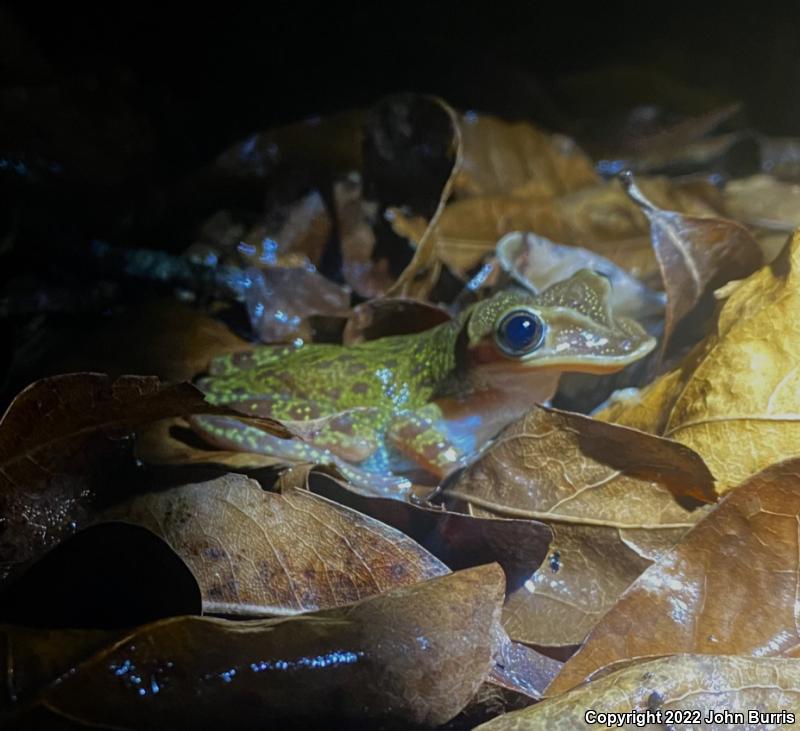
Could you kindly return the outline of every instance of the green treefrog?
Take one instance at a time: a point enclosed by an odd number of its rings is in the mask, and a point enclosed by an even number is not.
[[[505,426],[554,394],[562,371],[611,373],[639,359],[655,348],[655,341],[632,319],[615,316],[609,305],[610,284],[607,278],[589,270],[582,270],[536,295],[521,288],[504,290],[471,306],[452,320],[419,333],[386,337],[353,345],[309,344],[301,347],[263,346],[247,353],[224,356],[211,363],[210,376],[198,382],[211,404],[228,406],[249,417],[269,417],[285,422],[321,420],[305,439],[284,440],[233,416],[204,415],[191,418],[193,429],[212,444],[227,449],[264,453],[296,461],[334,464],[352,484],[386,492],[408,489],[407,477],[440,479],[467,462]]]

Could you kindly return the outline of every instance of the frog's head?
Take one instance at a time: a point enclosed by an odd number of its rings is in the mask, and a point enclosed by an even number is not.
[[[590,270],[583,269],[539,294],[535,294],[519,289],[503,291],[478,304],[471,310],[466,327],[467,355],[472,365],[504,371],[537,370],[575,371],[608,374],[642,358],[655,347],[656,342],[633,320],[613,314],[609,301],[612,286],[607,278]]]

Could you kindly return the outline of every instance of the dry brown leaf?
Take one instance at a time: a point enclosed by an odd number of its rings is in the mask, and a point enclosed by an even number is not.
[[[279,494],[263,491],[257,482],[235,473],[207,482],[187,485],[139,496],[104,513],[98,520],[122,520],[146,527],[165,540],[186,563],[200,585],[204,612],[228,615],[259,616],[294,614],[341,606],[401,586],[408,585],[450,572],[448,568],[408,537],[378,521],[303,490],[289,490]]]
[[[297,267],[309,262],[319,266],[332,231],[332,220],[320,191],[313,190],[286,205],[277,205],[269,210],[265,221],[254,226],[234,241],[235,263],[243,268],[249,267],[266,268],[274,266]]]
[[[644,319],[657,317],[664,312],[665,294],[650,289],[622,268],[598,254],[576,246],[569,246],[556,243],[542,236],[528,232],[511,232],[498,241],[496,249],[497,259],[504,271],[519,283],[538,292],[546,289],[557,282],[567,279],[581,269],[590,269],[605,275],[612,285],[608,300],[615,315],[623,315],[640,321]]]
[[[455,273],[462,274],[476,265],[495,248],[496,243],[503,235],[516,231],[529,231],[566,245],[580,246],[600,254],[647,283],[660,286],[659,270],[649,238],[649,227],[646,217],[626,195],[617,181],[589,186],[560,197],[542,195],[531,197],[504,195],[483,196],[454,201],[445,208],[437,225],[430,235],[435,238],[438,255]],[[695,191],[686,191],[663,177],[638,180],[646,194],[660,206],[696,215],[712,215],[715,211]],[[418,242],[426,229],[426,220],[394,211],[392,225],[397,234]]]
[[[591,631],[583,647],[567,663],[548,691],[548,695],[563,692],[600,672],[614,669],[618,663],[675,653],[733,654],[758,656],[800,656],[800,633],[796,620],[797,587],[800,582],[800,540],[797,527],[800,520],[800,461],[792,460],[772,466],[732,492],[675,546],[664,553],[645,571]]]
[[[33,712],[44,707],[56,720],[70,718],[90,725],[135,728],[175,728],[216,729],[230,726],[231,708],[236,709],[237,728],[256,729],[287,721],[389,722],[435,726],[447,722],[468,703],[490,672],[503,593],[503,574],[497,565],[486,565],[396,590],[351,606],[283,620],[230,621],[196,617],[177,617],[137,628],[75,666],[73,656],[62,662],[63,676],[40,691]],[[15,728],[30,727],[21,709]]]
[[[121,630],[51,629],[37,629],[5,626],[0,631],[0,650],[5,693],[0,693],[0,723],[3,719],[3,713],[8,711],[15,703],[28,701],[32,692],[55,681],[65,670],[104,648],[122,634]]]
[[[630,200],[617,179],[575,192],[558,200],[555,205],[557,215],[569,224],[568,236],[553,239],[562,243],[578,245],[601,254],[651,286],[660,286],[659,268],[649,237],[650,228],[647,219],[637,205]],[[696,216],[713,215],[718,212],[710,206],[705,195],[699,193],[697,187],[685,188],[663,177],[639,177],[638,183],[645,195],[661,208]]]
[[[531,230],[557,240],[563,240],[568,234],[564,222],[554,213],[552,200],[532,200],[499,195],[466,199],[453,202],[444,209],[436,227],[427,235],[434,240],[438,258],[455,272],[462,275],[475,266],[489,253],[494,250],[497,240],[507,233],[519,230]],[[395,211],[391,223],[396,233],[418,243],[429,229],[424,219],[404,216],[401,212]]]
[[[675,498],[688,498],[708,502],[716,501],[712,475],[699,456],[679,443],[634,430],[602,422],[580,414],[537,406],[524,417],[505,429],[482,456],[445,490],[447,495],[495,512],[521,517],[627,528],[659,528],[674,522],[683,528],[693,523],[688,511],[678,505]]]
[[[459,197],[487,196],[510,193],[527,197],[561,195],[599,181],[590,158],[584,154],[573,140],[563,135],[547,133],[526,122],[507,122],[491,116],[468,113],[459,117],[464,149],[464,161],[454,183],[454,194]]]
[[[642,391],[638,398],[615,405],[596,416],[605,420],[654,431],[689,446],[702,456],[717,480],[718,490],[723,493],[770,464],[800,453],[800,371],[798,367],[800,334],[800,236],[796,235],[777,260],[740,282],[725,289],[727,297],[719,310],[716,323],[706,340],[688,356],[679,369],[663,376]]]
[[[642,210],[650,221],[652,245],[659,265],[667,297],[664,330],[660,344],[660,355],[664,353],[672,335],[680,320],[692,311],[706,293],[734,279],[739,279],[749,275],[764,262],[759,245],[746,228],[733,221],[720,218],[691,216],[657,207],[645,196],[636,184],[631,173],[627,172],[620,176],[627,193]]]
[[[374,228],[379,209],[376,203],[364,201],[361,178],[356,172],[349,175],[333,184],[333,196],[337,219],[339,239],[342,255],[342,275],[347,283],[360,296],[369,298],[380,297],[391,287],[393,280],[387,259],[373,260],[373,254],[377,240]]]
[[[420,502],[401,501],[389,498],[369,497],[356,493],[346,483],[315,470],[306,473],[307,480],[301,484],[311,490],[393,527],[408,535],[454,570],[490,563],[498,563],[504,569],[509,587],[516,587],[538,568],[547,555],[552,533],[549,527],[537,521],[494,517],[479,517],[448,511]]]
[[[451,195],[455,181],[462,164],[463,146],[460,127],[455,112],[442,100],[431,98],[429,102],[438,105],[447,116],[451,138],[448,152],[452,159],[450,173],[441,189],[436,207],[427,218],[428,222],[426,229],[419,239],[412,259],[393,285],[386,293],[389,296],[404,296],[424,299],[437,279],[439,272],[439,260],[436,239],[433,233],[445,209],[446,204]],[[417,181],[412,178],[405,184],[415,186]]]
[[[531,707],[499,717],[478,727],[482,731],[571,731],[578,728],[594,728],[601,724],[587,722],[587,711],[620,714],[651,711],[653,719],[647,728],[670,728],[699,727],[713,729],[748,728],[770,728],[794,724],[782,711],[800,718],[800,661],[788,659],[695,655],[676,655],[629,667]],[[724,720],[724,711],[744,714],[741,721]],[[626,728],[642,727],[646,721],[643,714],[640,722],[620,723]],[[722,718],[706,722],[707,713],[718,712]],[[669,711],[684,711],[683,723],[677,714],[669,716]],[[749,717],[750,712],[777,715]],[[655,713],[661,713],[661,721],[656,720]],[[618,725],[615,718],[608,726]]]
[[[491,672],[490,681],[504,688],[521,693],[535,700],[541,699],[545,688],[559,672],[563,664],[520,643],[513,642],[502,628],[498,626],[495,647],[495,666]]]
[[[356,306],[346,322],[342,338],[345,346],[368,340],[372,340],[392,335],[411,334],[427,330],[451,319],[449,313],[441,307],[419,300],[408,298],[376,298]]]
[[[205,369],[211,359],[222,354],[250,350],[252,345],[236,335],[223,323],[198,310],[171,298],[149,299],[127,311],[114,313],[96,322],[81,322],[80,328],[70,329],[61,326],[57,331],[47,333],[45,371],[41,376],[86,371],[107,373],[114,377],[130,373],[156,375],[164,380],[175,381],[189,380]],[[25,366],[29,374],[31,364],[26,362]]]
[[[110,490],[102,465],[111,459],[134,429],[143,424],[168,417],[196,413],[236,413],[224,408],[210,406],[200,391],[189,383],[166,385],[149,376],[122,376],[116,379],[98,373],[74,373],[36,381],[18,394],[0,421],[0,512],[4,515],[6,538],[0,557],[0,576],[52,546],[83,523],[98,489]],[[276,422],[264,420],[261,427],[280,436],[291,434]]]
[[[230,175],[261,178],[270,175],[280,165],[309,165],[344,171],[360,168],[362,157],[362,128],[364,113],[360,110],[351,110],[322,118],[314,117],[256,134],[236,144],[221,154],[214,163],[215,167]]]
[[[677,503],[674,496],[714,500],[713,481],[699,456],[668,440],[653,441],[651,436],[631,430],[606,430],[599,421],[580,415],[538,407],[500,434],[488,451],[445,492],[448,497],[466,501],[472,509],[502,515],[541,520],[551,525],[554,534],[549,559],[507,599],[504,623],[512,638],[538,645],[567,645],[579,643],[598,619],[659,552],[674,543],[698,518],[697,511],[689,512]]]
[[[244,301],[253,331],[262,343],[294,342],[297,338],[310,340],[312,332],[309,320],[312,316],[345,317],[349,312],[351,290],[327,279],[312,266],[308,264],[300,267],[274,267],[259,269],[252,267],[244,271],[247,284],[244,290]]]
[[[755,175],[750,177],[731,181],[726,184],[723,195],[726,207],[733,217],[747,224],[788,234],[793,232],[800,224],[800,185],[783,181],[768,175]]]

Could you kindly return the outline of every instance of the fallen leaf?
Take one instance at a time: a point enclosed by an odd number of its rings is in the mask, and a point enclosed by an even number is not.
[[[375,230],[379,207],[375,202],[364,201],[361,177],[357,172],[351,174],[335,182],[333,186],[333,195],[338,227],[338,232],[342,258],[342,277],[359,296],[370,298],[379,297],[389,290],[393,281],[389,260],[385,258],[377,260],[373,258],[377,243],[377,236]]]
[[[539,567],[547,555],[553,532],[548,526],[538,521],[495,517],[479,517],[445,510],[424,504],[379,497],[367,497],[352,491],[347,484],[317,470],[307,472],[307,480],[303,485],[314,492],[374,518],[406,534],[454,570],[490,563],[499,563],[506,574],[507,586],[513,588],[518,586]]]
[[[590,269],[605,275],[612,284],[609,303],[614,313],[640,320],[661,315],[664,309],[665,297],[663,293],[651,290],[626,271],[609,260],[595,253],[579,247],[559,244],[539,235],[528,232],[511,232],[497,242],[496,254],[502,268],[516,281],[539,292],[560,281],[567,279],[581,269]]]
[[[551,199],[535,200],[499,195],[478,197],[454,201],[445,207],[435,227],[431,229],[424,218],[406,216],[400,211],[393,211],[391,223],[397,234],[419,244],[425,234],[433,241],[439,259],[456,273],[463,276],[493,250],[498,239],[511,231],[528,230],[559,240],[564,240],[569,234],[566,223],[555,213]]]
[[[444,492],[448,499],[464,501],[475,512],[540,520],[550,525],[554,533],[548,560],[509,596],[503,621],[512,638],[541,646],[578,644],[597,620],[658,553],[674,543],[699,517],[679,505],[675,497],[705,500],[715,500],[712,477],[698,456],[680,445],[632,430],[611,429],[586,416],[537,407],[501,433],[487,451]]]
[[[386,294],[390,296],[408,296],[423,299],[431,289],[439,273],[436,241],[432,233],[445,208],[462,162],[462,144],[460,127],[455,112],[444,102],[435,98],[422,97],[407,105],[401,96],[390,108],[394,116],[387,125],[377,124],[364,137],[372,143],[365,146],[365,180],[368,190],[375,190],[378,198],[387,208],[403,206],[415,214],[424,216],[428,221],[426,230],[419,239],[412,259]],[[437,131],[442,139],[433,144],[429,138],[430,132],[412,124],[418,116],[430,116],[434,109],[439,120],[426,126]],[[431,179],[431,188],[420,185],[426,179]],[[436,197],[431,194],[432,190],[438,191]],[[370,170],[372,181],[366,178]],[[399,186],[399,191],[388,192]]]
[[[44,326],[41,337],[41,356],[33,362],[30,356],[19,362],[14,369],[20,373],[14,380],[26,379],[20,386],[30,383],[31,379],[76,372],[103,372],[115,378],[132,372],[157,376],[164,380],[175,381],[189,380],[203,370],[211,359],[224,353],[241,352],[252,348],[252,344],[233,333],[225,324],[195,308],[171,298],[148,298],[134,307],[96,319],[84,318],[74,325]]]
[[[800,518],[800,461],[792,460],[769,467],[729,494],[674,547],[664,552],[633,584],[592,630],[582,648],[567,662],[547,694],[561,693],[604,669],[614,669],[616,663],[674,653],[728,654],[762,656],[800,656],[800,634],[796,621],[796,592],[800,579],[798,525]],[[647,632],[635,631],[645,625]]]
[[[95,498],[94,489],[98,480],[90,479],[107,452],[140,425],[167,417],[195,413],[235,413],[227,409],[210,406],[197,388],[187,383],[164,385],[154,376],[123,376],[116,379],[98,373],[77,373],[51,377],[31,384],[16,397],[0,420],[0,500],[7,538],[0,559],[0,574],[4,576],[15,566],[49,548],[78,527],[86,517],[86,510]],[[274,433],[289,436],[289,432],[276,422],[265,420],[263,426]]]
[[[552,196],[529,197],[508,195],[481,196],[453,201],[446,206],[437,225],[429,235],[435,237],[437,252],[442,261],[456,273],[463,275],[495,249],[496,242],[503,236],[515,231],[528,231],[566,245],[579,246],[602,255],[650,286],[660,286],[659,268],[650,242],[648,219],[627,196],[617,180],[582,188],[560,197]],[[639,179],[641,187],[649,197],[662,207],[698,215],[712,215],[716,212],[695,190],[686,190],[664,178]],[[418,242],[427,229],[425,218],[406,215],[401,211],[393,211],[392,225],[397,234]]]
[[[659,345],[662,357],[678,323],[695,308],[707,292],[731,280],[748,276],[764,262],[757,242],[745,227],[733,221],[719,218],[687,216],[678,212],[657,208],[638,188],[630,171],[619,175],[628,194],[650,220],[652,244],[660,269],[667,297],[664,331]]]
[[[237,256],[234,263],[244,267],[252,266],[262,268],[277,266],[295,267],[302,263],[309,262],[317,267],[320,263],[332,232],[332,221],[320,191],[313,190],[287,204],[277,205],[269,209],[265,221],[256,225],[232,242]]]
[[[635,203],[627,196],[617,179],[575,192],[555,202],[556,214],[569,224],[569,234],[561,237],[550,236],[545,232],[539,232],[561,243],[577,245],[596,252],[611,260],[650,286],[661,287],[658,263],[650,240],[650,227],[647,218]],[[660,208],[695,216],[714,215],[718,213],[708,202],[707,196],[698,194],[697,187],[681,186],[664,177],[641,177],[637,181],[644,194]]]
[[[293,341],[297,339],[311,339],[311,330],[307,319],[313,315],[320,315],[344,317],[349,312],[350,292],[321,275],[311,264],[300,267],[273,267],[262,269],[251,267],[245,270],[246,285],[244,299],[253,331],[262,343],[275,343]]]
[[[775,262],[728,288],[714,325],[706,340],[687,356],[678,369],[662,376],[641,392],[638,398],[617,404],[598,414],[598,418],[652,431],[689,446],[701,455],[717,480],[717,489],[723,493],[770,464],[800,453],[800,387],[795,343],[800,342],[800,328],[796,315],[800,301],[800,238],[797,234]]]
[[[527,197],[559,195],[599,182],[591,161],[572,139],[563,135],[547,133],[526,122],[507,122],[492,116],[469,112],[459,117],[464,149],[463,163],[454,183],[454,195],[460,198],[511,193]]]
[[[762,135],[757,135],[760,157],[760,166],[762,171],[784,180],[796,182],[800,181],[800,140],[796,137],[777,137]]]
[[[279,165],[290,166],[310,165],[328,169],[347,171],[361,167],[362,126],[364,113],[360,110],[353,110],[322,117],[314,117],[255,134],[237,143],[217,157],[213,166],[231,176],[263,178],[273,173]]]
[[[537,406],[524,417],[505,429],[482,456],[445,490],[447,495],[493,511],[535,519],[557,519],[562,521],[626,527],[658,526],[672,521],[685,525],[688,512],[677,504],[676,498],[712,502],[716,500],[712,475],[698,455],[677,442],[599,421],[584,415]]]
[[[669,120],[652,105],[637,106],[630,112],[625,122],[614,130],[614,138],[601,145],[591,145],[596,157],[602,158],[598,163],[599,170],[630,169],[639,172],[670,172],[674,174],[686,174],[693,171],[704,172],[717,172],[725,169],[723,158],[734,146],[747,138],[747,132],[740,130],[711,134],[740,114],[743,105],[735,102],[700,114]]]
[[[800,185],[780,180],[772,176],[760,174],[741,179],[731,180],[725,186],[723,194],[726,207],[733,217],[750,225],[791,234],[800,224]]]
[[[483,731],[521,731],[539,729],[571,731],[576,728],[590,727],[597,722],[591,721],[587,712],[621,714],[633,711],[643,715],[627,723],[609,719],[609,726],[681,727],[698,724],[711,729],[727,729],[732,727],[767,728],[795,723],[780,713],[785,711],[796,719],[800,714],[800,660],[698,655],[674,655],[629,667],[531,707],[496,718],[478,727]],[[672,720],[684,719],[684,723],[669,723],[668,711],[682,711],[682,715],[673,714]],[[742,718],[725,717],[725,712],[742,714]],[[718,713],[721,717],[706,721],[708,713]],[[649,723],[645,714],[651,712]]]
[[[257,482],[233,473],[211,481],[187,485],[136,497],[105,512],[98,520],[122,520],[146,527],[165,540],[187,564],[200,585],[204,612],[251,617],[300,613],[339,606],[447,573],[449,569],[407,536],[371,518],[303,490],[289,490],[279,494],[263,491]]]
[[[502,571],[491,564],[385,593],[351,606],[283,620],[230,621],[196,617],[176,617],[140,627],[77,664],[73,653],[62,661],[63,675],[40,691],[31,712],[43,707],[57,718],[75,719],[90,725],[141,728],[164,727],[219,728],[229,726],[231,709],[235,707],[237,728],[259,728],[284,721],[388,722],[436,726],[455,716],[474,695],[492,668],[496,628],[503,594]],[[19,709],[16,728],[25,727],[24,709]],[[33,690],[18,688],[18,696]]]
[[[495,665],[489,679],[507,689],[522,693],[535,700],[540,700],[546,687],[559,672],[563,664],[536,651],[520,643],[513,642],[502,628],[498,627],[496,631],[498,636],[495,645]]]
[[[419,300],[408,298],[378,298],[369,300],[354,307],[345,325],[343,336],[343,343],[349,345],[364,341],[377,339],[382,337],[422,332],[451,319],[447,311],[441,307]]]
[[[23,627],[13,627],[5,625],[0,630],[0,649],[3,659],[4,693],[0,694],[0,719],[14,704],[26,702],[34,691],[56,681],[65,670],[106,647],[123,633],[118,630],[31,629]]]

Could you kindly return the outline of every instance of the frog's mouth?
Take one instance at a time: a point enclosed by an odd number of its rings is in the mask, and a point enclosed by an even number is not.
[[[641,359],[655,348],[657,340],[648,337],[637,344],[631,343],[627,352],[621,349],[615,354],[583,352],[564,354],[550,349],[521,358],[512,357],[500,349],[491,337],[487,337],[477,344],[469,347],[464,360],[472,367],[483,370],[502,371],[511,374],[526,371],[542,371],[581,372],[595,374],[606,374],[615,372]]]

